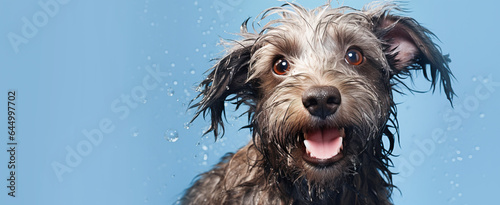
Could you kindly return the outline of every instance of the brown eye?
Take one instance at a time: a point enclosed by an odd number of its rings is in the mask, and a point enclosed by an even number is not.
[[[363,62],[364,58],[362,54],[359,50],[355,48],[352,48],[348,50],[345,56],[345,58],[346,62],[352,65],[359,65]]]
[[[279,75],[285,75],[288,70],[290,69],[290,65],[288,61],[283,58],[279,58],[274,64],[273,69],[274,73],[275,73]]]

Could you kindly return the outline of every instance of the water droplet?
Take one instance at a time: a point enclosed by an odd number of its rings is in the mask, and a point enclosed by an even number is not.
[[[206,151],[208,150],[208,147],[205,145],[203,145],[202,148],[205,152]]]
[[[196,7],[198,5],[198,1],[195,1],[194,4]]]
[[[190,129],[191,123],[187,122],[185,123],[184,124],[184,128],[186,129]]]
[[[151,56],[147,56],[147,60],[151,60]]]
[[[171,63],[171,67],[175,67],[175,63]]]
[[[139,136],[139,132],[137,127],[132,127],[131,129],[132,135],[131,133],[132,137],[136,137]]]
[[[462,193],[458,193],[458,196],[461,197],[462,195]]]
[[[193,75],[195,74],[195,70],[193,68],[191,71],[190,69],[190,74],[194,74]]]
[[[175,142],[179,139],[178,134],[176,130],[167,130],[164,134],[164,138],[169,142]]]
[[[153,22],[152,21],[150,25],[152,26],[155,26],[155,23]]]
[[[471,159],[472,159],[472,155],[469,155],[468,158]]]
[[[202,47],[206,48],[204,47],[208,46],[206,44],[202,44]]]
[[[203,159],[205,162],[208,158],[208,155],[206,154],[203,155]]]
[[[486,117],[485,116],[485,114],[484,113],[480,113],[479,117],[482,118]]]
[[[176,85],[179,83],[176,81],[174,81],[173,84]]]
[[[163,53],[168,54],[169,53],[168,50],[164,50],[166,51]]]
[[[460,154],[462,152],[458,150],[457,149],[456,154]]]
[[[195,89],[196,92],[202,92],[203,91],[203,87],[201,86],[197,86]]]
[[[225,90],[230,90],[230,87],[228,86],[224,87],[227,89]]]
[[[172,88],[168,88],[167,91],[167,95],[169,96],[173,96],[174,94],[174,90]]]
[[[479,145],[478,147],[477,145],[475,148],[476,151],[479,151],[480,149]]]
[[[458,162],[459,161],[462,161],[464,159],[461,157],[457,157]]]

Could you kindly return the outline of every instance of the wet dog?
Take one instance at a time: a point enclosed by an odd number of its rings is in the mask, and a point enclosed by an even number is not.
[[[252,141],[234,154],[228,154],[212,170],[202,174],[186,192],[181,200],[183,204],[391,204],[391,194],[394,187],[390,170],[392,153],[398,129],[393,93],[408,88],[401,80],[421,71],[430,83],[432,89],[440,86],[451,103],[454,94],[451,85],[452,75],[448,65],[449,59],[433,41],[434,35],[414,19],[392,14],[401,11],[398,6],[391,3],[372,3],[359,10],[347,7],[333,8],[328,5],[309,10],[295,4],[289,3],[281,7],[268,9],[261,14],[261,21],[268,21],[259,31],[248,32],[248,20],[243,23],[241,30],[241,40],[226,42],[227,54],[218,61],[200,85],[201,91],[194,105],[198,110],[195,118],[201,115],[211,117],[211,126],[207,132],[213,132],[216,137],[225,133],[222,116],[225,111],[224,101],[234,102],[236,106],[248,108],[249,127],[253,135]]]

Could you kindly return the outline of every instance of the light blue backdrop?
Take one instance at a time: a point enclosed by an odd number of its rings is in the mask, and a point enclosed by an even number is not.
[[[208,122],[200,119],[189,125],[193,111],[187,111],[188,104],[196,94],[195,87],[203,78],[203,72],[214,63],[209,60],[221,55],[222,48],[216,45],[220,38],[232,38],[245,18],[257,16],[261,10],[279,5],[283,2],[264,0],[209,0],[171,1],[149,0],[128,1],[110,0],[34,0],[12,1],[1,0],[0,5],[0,95],[0,155],[0,204],[174,204],[196,175],[210,169],[224,153],[236,150],[250,140],[248,130],[237,130],[247,122],[245,118],[238,119],[238,113],[228,112],[229,129],[225,137],[215,143],[212,136],[202,137],[202,131],[208,127]],[[394,180],[402,192],[394,191],[395,204],[495,204],[500,180],[498,154],[499,134],[500,73],[497,49],[500,45],[498,34],[499,4],[495,1],[442,1],[421,0],[406,3],[405,7],[411,10],[409,14],[440,37],[442,50],[450,54],[453,61],[450,65],[456,77],[454,84],[457,96],[453,111],[441,92],[397,96],[399,121],[401,125],[401,145],[397,148],[394,171],[401,172]],[[9,161],[7,127],[7,93],[11,88],[16,91],[16,125],[17,133],[15,198],[8,196]],[[303,5],[310,8],[324,4],[323,0],[310,1],[300,0]],[[345,0],[343,4],[358,8],[369,1]],[[423,90],[428,86],[420,75],[414,86]]]

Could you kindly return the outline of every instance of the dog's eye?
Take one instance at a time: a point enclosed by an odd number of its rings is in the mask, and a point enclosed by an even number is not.
[[[346,62],[352,65],[359,65],[363,62],[364,58],[362,54],[359,50],[355,48],[352,48],[348,50],[345,56],[345,58]]]
[[[290,69],[290,65],[288,61],[282,58],[276,61],[273,67],[273,70],[276,74],[281,75],[285,75],[288,70]]]

